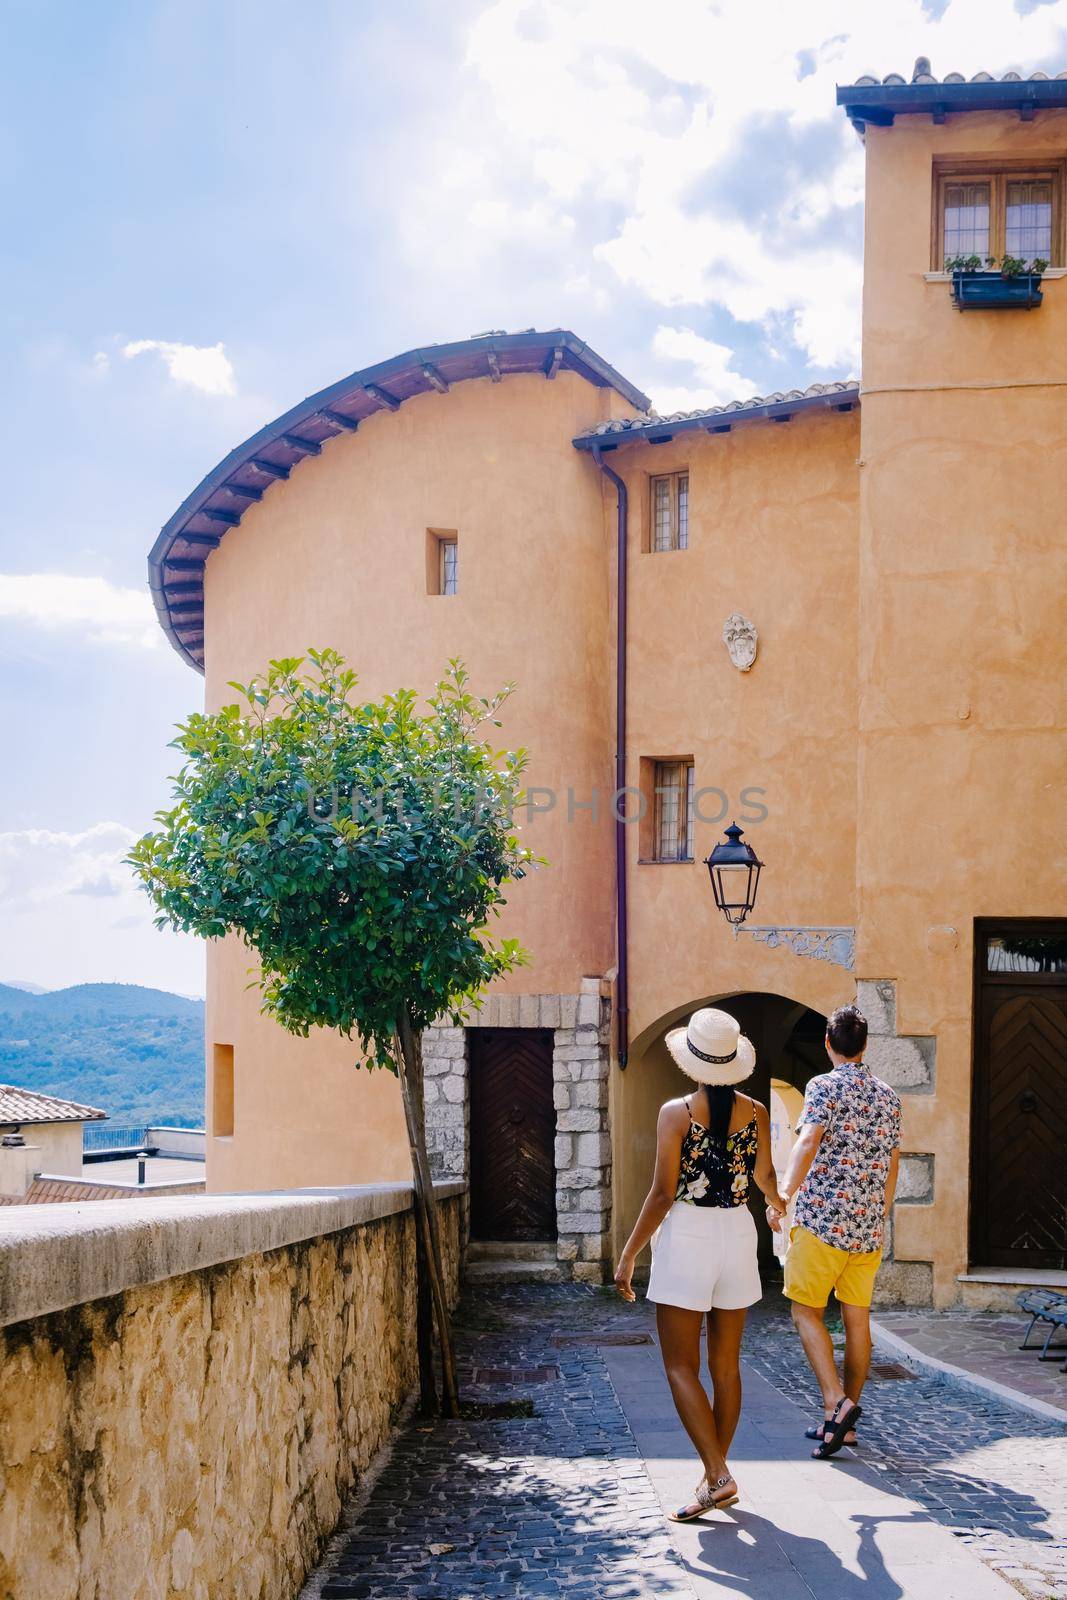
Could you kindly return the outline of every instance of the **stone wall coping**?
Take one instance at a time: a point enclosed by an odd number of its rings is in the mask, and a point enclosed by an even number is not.
[[[247,1193],[175,1196],[0,1207],[0,1327],[119,1294],[123,1291],[373,1222],[412,1209],[412,1184],[384,1184]],[[433,1185],[438,1201],[464,1194],[466,1183],[449,1179]]]

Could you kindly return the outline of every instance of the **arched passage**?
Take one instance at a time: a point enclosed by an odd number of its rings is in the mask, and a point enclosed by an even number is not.
[[[824,1046],[826,1017],[800,999],[767,992],[744,992],[693,1000],[660,1017],[634,1040],[626,1073],[616,1075],[612,1120],[616,1163],[614,1206],[616,1252],[629,1234],[651,1180],[654,1164],[657,1115],[662,1102],[689,1092],[693,1085],[677,1066],[665,1046],[665,1035],[701,1006],[715,1004],[735,1016],[757,1052],[754,1075],[739,1087],[771,1108],[780,1123],[789,1120],[810,1077],[829,1068]],[[764,1220],[762,1196],[752,1202],[760,1233],[761,1261],[773,1264],[770,1232]],[[772,1101],[772,1084],[796,1093],[777,1093]]]

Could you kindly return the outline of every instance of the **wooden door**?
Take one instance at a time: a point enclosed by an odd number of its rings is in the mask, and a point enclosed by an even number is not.
[[[471,1231],[474,1239],[506,1241],[547,1240],[556,1237],[554,1138],[555,1126],[552,1085],[552,1034],[541,1029],[471,1029],[470,1087]]]
[[[972,1262],[978,1266],[1064,1269],[1067,1263],[1067,936],[1060,956],[1048,932],[1033,935],[1033,956],[1028,958],[1026,932],[1007,937],[1008,955],[992,950],[999,962],[1010,961],[1022,970],[990,970],[989,946],[1001,943],[979,935],[974,1127],[972,1187]]]

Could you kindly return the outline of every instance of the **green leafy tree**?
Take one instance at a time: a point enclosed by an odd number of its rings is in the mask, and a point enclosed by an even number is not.
[[[424,1402],[433,1402],[427,1291],[438,1329],[446,1410],[457,1415],[458,1398],[435,1203],[424,1139],[421,1030],[445,1013],[458,1025],[488,983],[526,959],[515,939],[492,940],[487,930],[509,882],[522,877],[533,860],[511,823],[526,753],[495,750],[482,737],[485,727],[496,727],[511,685],[489,699],[471,695],[464,666],[454,660],[421,711],[415,692],[404,689],[371,703],[357,699],[357,677],[335,650],[275,661],[248,685],[232,683],[244,702],[187,718],[173,744],[186,760],[174,783],[174,808],[156,815],[156,828],[137,843],[128,858],[157,908],[156,922],[209,939],[236,933],[259,958],[253,971],[265,1012],[295,1035],[326,1027],[358,1041],[359,1064],[391,1070],[399,1076],[412,1161],[423,1289],[420,1352]]]

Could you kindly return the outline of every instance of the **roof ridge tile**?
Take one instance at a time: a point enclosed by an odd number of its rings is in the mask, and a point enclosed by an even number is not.
[[[969,77],[956,70],[950,71],[940,78],[933,74],[927,58],[919,58],[910,79],[897,72],[891,72],[882,77],[869,73],[860,74],[852,83],[840,86],[844,88],[928,86],[942,84],[1046,82],[1067,79],[1067,69],[1056,73],[1052,79],[1046,71],[1037,69],[1024,76],[1019,70],[1009,69],[997,76],[981,69]]]

